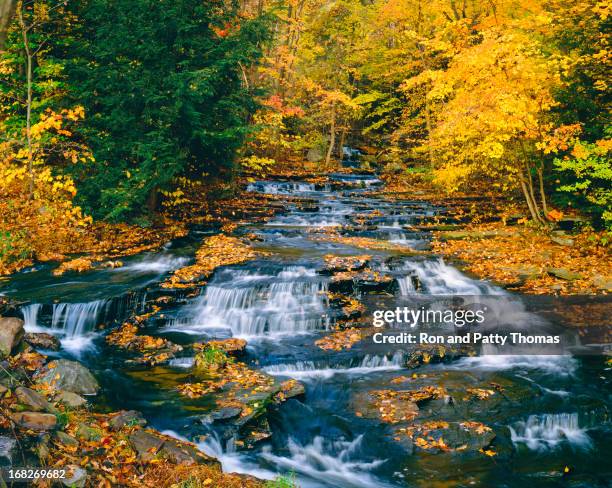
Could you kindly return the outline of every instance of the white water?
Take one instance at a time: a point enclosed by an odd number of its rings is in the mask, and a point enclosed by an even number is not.
[[[368,472],[383,464],[386,460],[377,460],[369,462],[357,461],[363,438],[362,434],[352,441],[338,440],[332,441],[319,436],[314,437],[313,442],[305,446],[290,438],[287,444],[289,455],[285,457],[274,454],[269,447],[263,449],[262,457],[281,469],[298,473],[315,481],[319,481],[325,486],[348,488],[384,487],[379,481]],[[300,478],[300,484],[304,486],[318,486],[318,484],[307,485]]]
[[[485,294],[496,295],[502,294],[502,291],[483,282],[478,282],[467,277],[455,268],[448,265],[441,259],[436,260],[430,260],[404,263],[400,269],[416,274],[421,284],[424,288],[424,292],[430,295],[481,295]],[[398,279],[401,295],[407,295],[417,293],[410,275]]]
[[[560,414],[554,414],[532,415],[528,417],[527,421],[520,421],[509,427],[512,441],[515,445],[524,444],[531,450],[542,450],[553,449],[565,442],[575,447],[586,449],[592,447],[592,442],[585,429],[579,427],[578,413],[562,413]]]
[[[447,365],[448,368],[464,370],[464,369],[503,370],[517,369],[522,370],[540,370],[550,374],[565,376],[572,375],[577,367],[577,361],[572,357],[568,355],[498,355],[492,354],[473,357],[469,357],[463,358],[451,365]]]
[[[255,182],[247,185],[247,191],[252,192],[259,192],[269,194],[283,194],[301,192],[315,192],[315,185],[311,183],[297,182]]]
[[[316,276],[315,270],[297,266],[289,266],[274,274],[265,274],[240,270],[226,270],[230,275],[230,279],[213,280],[206,288],[204,294],[195,306],[194,317],[187,321],[180,319],[169,325],[168,329],[193,334],[209,333],[211,329],[224,329],[234,336],[247,338],[277,336],[305,333],[329,328],[326,313],[326,297],[327,283],[321,278]]]
[[[179,268],[185,265],[190,260],[185,257],[176,257],[164,255],[159,256],[155,256],[153,259],[140,261],[131,263],[122,267],[115,268],[112,270],[118,272],[127,271],[135,273],[165,273]]]
[[[384,371],[397,370],[402,369],[404,362],[404,355],[400,350],[390,357],[382,356],[366,355],[361,361],[359,365],[354,367],[319,367],[314,361],[299,361],[295,363],[270,365],[262,369],[267,373],[276,376],[286,376],[298,379],[308,379],[312,378],[327,379],[337,374],[358,375],[362,375]]]

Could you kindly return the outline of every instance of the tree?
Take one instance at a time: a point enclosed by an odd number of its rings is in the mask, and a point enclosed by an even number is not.
[[[125,219],[143,212],[145,203],[151,210],[156,206],[159,190],[170,191],[175,177],[202,178],[205,173],[220,175],[231,171],[236,153],[243,143],[249,130],[248,121],[256,106],[251,92],[245,82],[243,69],[261,57],[263,44],[268,35],[269,17],[241,18],[236,7],[223,1],[202,2],[194,0],[165,1],[149,0],[128,0],[120,3],[107,0],[89,0],[74,6],[77,16],[82,20],[76,41],[67,55],[75,60],[69,70],[73,98],[83,103],[88,114],[84,133],[90,142],[96,156],[96,164],[80,165],[76,172],[82,200],[94,214],[112,220]]]

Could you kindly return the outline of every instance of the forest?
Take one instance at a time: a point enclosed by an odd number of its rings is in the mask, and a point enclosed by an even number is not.
[[[612,268],[612,161],[610,3],[597,0],[0,0],[0,466],[69,467],[72,486],[274,487],[501,486],[497,480],[511,472],[505,486],[547,486],[545,476],[564,486],[607,486],[610,474],[602,441],[608,431]],[[554,333],[560,348],[488,353],[480,345],[379,349],[373,343],[372,313],[412,303],[416,296],[436,301],[440,297],[478,297],[496,310],[495,327]],[[53,486],[50,480],[39,480],[32,486]]]

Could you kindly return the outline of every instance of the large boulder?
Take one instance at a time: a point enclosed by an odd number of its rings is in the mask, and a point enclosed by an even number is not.
[[[46,413],[32,412],[19,412],[11,414],[11,419],[19,426],[27,429],[40,431],[53,430],[57,425],[57,419],[55,415]]]
[[[49,363],[41,374],[36,379],[37,383],[46,383],[56,389],[67,391],[83,395],[93,395],[98,393],[100,387],[97,381],[90,371],[78,362],[61,359]]]
[[[15,395],[19,403],[25,406],[29,409],[36,412],[45,411],[49,411],[52,407],[50,403],[39,393],[33,390],[26,387],[18,387],[15,391]]]
[[[24,324],[23,320],[12,317],[7,318],[0,318],[0,359],[3,359],[9,356],[12,350],[19,344],[23,337],[24,333]]]

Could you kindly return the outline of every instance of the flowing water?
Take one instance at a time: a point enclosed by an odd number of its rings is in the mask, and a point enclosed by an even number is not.
[[[376,347],[366,340],[345,351],[331,352],[317,348],[313,341],[329,333],[339,315],[329,300],[330,276],[321,272],[325,255],[347,256],[370,253],[372,270],[392,276],[395,286],[383,293],[357,292],[368,311],[412,304],[420,298],[466,296],[489,307],[498,322],[522,330],[563,325],[531,311],[529,298],[510,294],[491,284],[471,278],[438,257],[426,255],[413,256],[397,251],[369,251],[326,238],[331,230],[349,236],[373,238],[413,249],[428,250],[429,235],[410,226],[445,214],[445,210],[417,200],[389,201],[370,195],[382,182],[372,175],[337,175],[326,184],[262,181],[249,184],[247,191],[302,198],[287,201],[286,210],[264,223],[244,224],[236,233],[258,235],[254,245],[270,255],[245,264],[219,268],[197,297],[183,298],[147,325],[146,333],[165,337],[182,345],[213,338],[240,337],[248,339],[247,362],[275,377],[299,379],[305,386],[305,396],[274,407],[268,417],[273,436],[249,450],[238,450],[234,436],[212,427],[204,420],[212,405],[206,399],[186,400],[176,393],[175,386],[187,379],[194,359],[187,353],[158,368],[126,367],[120,354],[104,345],[104,334],[130,314],[141,311],[148,298],[158,292],[157,284],[174,269],[189,264],[200,239],[216,229],[197,228],[186,238],[168,244],[164,250],[127,259],[123,267],[57,278],[44,266],[16,275],[1,291],[27,303],[20,308],[28,330],[57,334],[64,347],[58,354],[83,360],[101,379],[105,393],[98,401],[114,408],[141,410],[155,429],[198,443],[201,449],[221,459],[224,469],[272,479],[279,473],[294,473],[301,487],[568,486],[608,486],[611,472],[608,413],[610,403],[609,370],[601,356],[537,355],[501,355],[485,348],[482,355],[408,370],[405,363],[411,351],[396,347]],[[455,391],[493,383],[504,385],[504,399],[492,404],[476,402],[466,409],[444,407],[444,412],[422,411],[423,418],[456,421],[481,421],[495,429],[497,456],[491,458],[477,452],[412,453],[394,440],[390,425],[359,415],[365,391],[391,387],[393,377],[414,374]],[[563,476],[564,466],[571,466],[571,476]]]

